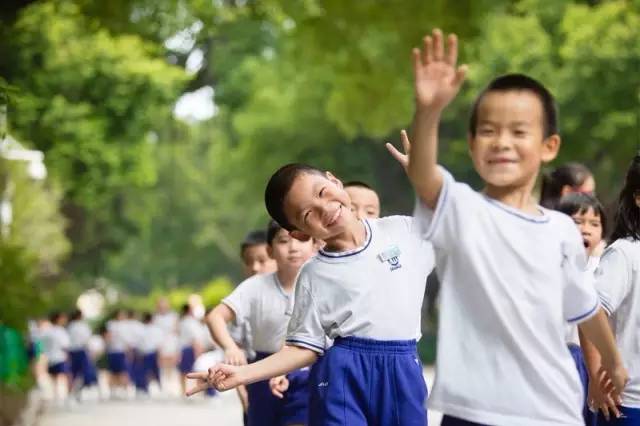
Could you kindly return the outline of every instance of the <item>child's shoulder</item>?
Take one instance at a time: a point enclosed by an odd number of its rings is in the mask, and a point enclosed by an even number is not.
[[[626,257],[630,260],[634,260],[640,263],[640,241],[629,238],[622,238],[616,240],[606,248],[605,252],[610,251],[616,250],[622,253]]]

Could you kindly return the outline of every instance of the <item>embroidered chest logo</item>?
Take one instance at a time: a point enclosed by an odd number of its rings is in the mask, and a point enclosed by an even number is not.
[[[382,252],[377,256],[381,263],[388,263],[390,266],[390,271],[393,271],[402,267],[399,257],[401,253],[399,248],[396,246],[391,246]]]

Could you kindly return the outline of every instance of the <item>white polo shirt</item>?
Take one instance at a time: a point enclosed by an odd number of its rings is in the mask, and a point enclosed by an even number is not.
[[[640,241],[633,241],[629,239],[619,239],[606,249],[596,273],[596,287],[603,307],[610,317],[610,322],[625,365],[628,371],[630,379],[622,394],[622,405],[635,408],[640,408]]]
[[[248,323],[251,334],[252,349],[258,352],[274,353],[280,350],[283,346],[290,314],[293,294],[285,291],[282,287],[277,277],[277,273],[254,275],[244,281],[228,296],[222,301],[236,314],[236,324]]]
[[[384,218],[362,221],[366,231],[365,245],[354,250],[339,253],[322,251],[302,267],[296,286],[295,304],[287,335],[287,344],[308,348],[321,354],[327,349],[326,338],[346,337],[351,336],[381,340],[407,340],[420,338],[421,307],[425,288],[427,275],[432,271],[434,263],[431,244],[421,238],[413,218],[405,216],[393,216]]]
[[[126,323],[122,320],[110,320],[107,324],[107,329],[109,333],[109,337],[107,341],[107,351],[110,353],[117,353],[126,352],[129,348],[129,336],[127,333],[127,328]]]
[[[68,333],[64,327],[57,325],[53,325],[44,331],[41,336],[41,340],[43,345],[43,351],[46,356],[48,361],[48,365],[54,365],[63,362],[67,359],[67,352],[70,342]]]
[[[432,241],[436,256],[436,269],[441,282],[438,350],[435,381],[428,406],[446,414],[474,422],[502,426],[533,426],[584,425],[581,414],[583,396],[578,374],[565,342],[565,322],[577,323],[594,315],[600,306],[593,282],[593,276],[586,271],[586,255],[579,232],[569,216],[541,208],[539,215],[529,215],[491,199],[454,180],[443,168],[443,182],[435,212],[418,201],[414,216],[421,221],[424,237]]]
[[[190,315],[186,315],[180,319],[178,326],[178,336],[181,349],[196,344],[203,344],[203,330],[200,321]]]
[[[86,321],[82,320],[75,320],[70,322],[67,328],[70,340],[69,350],[75,351],[78,350],[85,349],[90,338],[91,338],[92,332],[89,326]]]
[[[136,344],[136,349],[144,354],[150,354],[155,352],[159,349],[165,335],[164,331],[157,325],[152,322],[146,324],[142,323],[142,332]]]

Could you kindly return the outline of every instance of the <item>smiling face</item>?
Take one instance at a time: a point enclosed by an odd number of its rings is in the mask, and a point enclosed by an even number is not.
[[[348,194],[351,200],[351,209],[359,219],[365,219],[363,218],[372,219],[379,218],[380,214],[380,202],[377,193],[371,189],[360,186],[350,186],[344,189]]]
[[[330,173],[321,174],[317,173],[300,173],[293,182],[284,200],[284,213],[289,223],[296,228],[292,233],[297,238],[305,235],[320,240],[326,241],[344,233],[348,227],[358,220],[355,215],[350,209],[350,199],[341,182]]]
[[[549,162],[556,157],[560,143],[559,137],[554,135],[544,138],[543,109],[541,101],[534,93],[524,90],[509,90],[505,91],[489,91],[482,98],[478,106],[478,116],[475,136],[470,136],[469,141],[471,154],[476,170],[485,182],[488,189],[513,189],[526,187],[533,188],[541,163]]]
[[[583,243],[588,255],[591,255],[594,249],[599,245],[602,240],[603,229],[601,217],[593,208],[587,208],[589,209],[579,211],[571,215],[572,218],[577,225],[583,239]]]

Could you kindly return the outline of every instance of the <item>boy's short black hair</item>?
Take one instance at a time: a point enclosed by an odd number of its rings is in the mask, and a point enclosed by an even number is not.
[[[265,202],[266,208],[271,218],[286,230],[291,231],[295,228],[286,217],[284,210],[284,201],[296,178],[303,173],[324,175],[324,171],[309,165],[297,163],[292,163],[284,166],[277,170],[270,178],[265,190]]]
[[[543,133],[545,138],[558,133],[558,115],[556,103],[550,91],[541,83],[534,79],[523,74],[507,74],[494,79],[479,95],[476,99],[473,105],[468,130],[472,137],[476,137],[476,132],[478,121],[478,111],[480,103],[486,94],[490,92],[527,91],[534,93],[540,100],[543,110]]]
[[[82,316],[82,311],[78,309],[75,309],[70,313],[69,318],[72,321],[74,321],[82,319],[83,315]]]
[[[375,191],[371,186],[364,182],[355,180],[354,180],[344,183],[343,186],[344,188],[353,187],[359,187],[363,188],[368,189],[375,192]]]
[[[267,243],[270,247],[271,246],[277,234],[280,230],[284,228],[278,224],[275,220],[270,220],[268,224],[266,233],[267,235]]]
[[[248,233],[245,237],[240,247],[240,251],[241,255],[243,254],[246,249],[253,246],[267,244],[267,234],[265,230],[253,230]]]
[[[600,217],[603,240],[607,234],[607,223],[605,210],[598,198],[590,194],[575,192],[566,195],[561,198],[557,206],[557,210],[570,216],[571,216],[577,213],[582,214],[586,213],[589,209],[593,209],[595,214]]]
[[[153,315],[149,312],[147,311],[142,314],[142,321],[144,324],[148,324],[152,322],[153,318]]]

